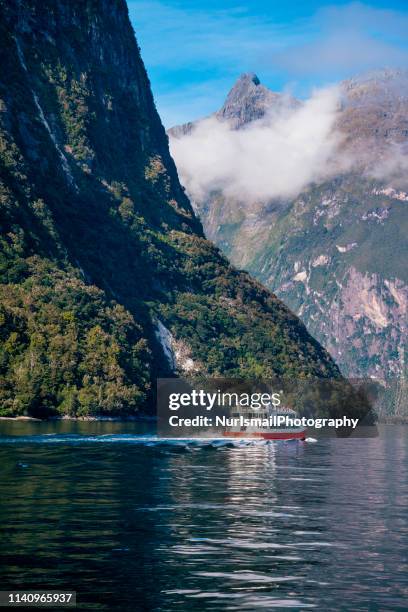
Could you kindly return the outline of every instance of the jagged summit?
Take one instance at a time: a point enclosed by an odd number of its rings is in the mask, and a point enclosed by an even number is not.
[[[234,128],[239,128],[243,125],[250,122],[263,117],[267,111],[280,108],[284,104],[288,104],[293,105],[297,103],[294,99],[274,92],[262,85],[260,80],[255,73],[243,73],[238,79],[228,94],[225,102],[221,109],[215,115],[217,118],[230,121]]]
[[[261,81],[256,74],[252,72],[242,73],[235,83],[231,91],[238,90],[247,90],[254,87],[261,85]]]
[[[245,104],[257,104],[261,100],[263,101],[271,92],[264,87],[255,73],[243,73],[237,80],[229,92],[223,106],[218,112],[220,116],[228,118],[237,116],[237,110]]]
[[[238,81],[244,81],[244,80],[248,81],[248,80],[255,84],[256,85],[260,85],[260,80],[256,74],[252,72],[248,72],[250,73],[244,73],[239,77]]]
[[[217,112],[213,113],[210,117],[215,117],[222,121],[228,121],[233,128],[237,129],[255,120],[260,119],[270,112],[278,112],[284,108],[295,108],[301,103],[294,98],[286,94],[273,92],[262,84],[258,76],[252,72],[241,74],[229,92],[223,105]],[[169,136],[179,138],[188,134],[203,120],[199,120],[170,128],[168,131]]]

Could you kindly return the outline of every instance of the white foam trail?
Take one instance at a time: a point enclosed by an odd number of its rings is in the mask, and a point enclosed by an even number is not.
[[[272,445],[279,441],[252,439],[241,439],[237,440],[226,438],[161,438],[156,435],[109,434],[101,435],[54,434],[46,434],[22,436],[0,436],[0,444],[58,444],[73,445],[93,443],[104,444],[130,444],[150,446],[183,447],[187,449],[200,448],[232,448]]]

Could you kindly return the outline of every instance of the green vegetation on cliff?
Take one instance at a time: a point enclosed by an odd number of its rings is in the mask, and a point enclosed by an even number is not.
[[[202,374],[262,377],[277,374],[289,376],[339,376],[338,370],[326,352],[307,332],[304,326],[276,297],[247,275],[232,268],[217,248],[205,240],[202,229],[180,185],[128,17],[124,0],[85,0],[79,4],[63,0],[0,2],[1,65],[0,86],[0,409],[1,415],[100,414],[130,414],[146,407],[153,392],[155,376],[182,373],[186,366],[178,356],[183,351],[195,371]],[[157,330],[161,323],[170,332],[176,360],[171,364]]]

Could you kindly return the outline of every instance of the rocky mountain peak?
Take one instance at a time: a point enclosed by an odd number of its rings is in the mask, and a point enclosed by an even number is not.
[[[224,120],[228,120],[235,129],[237,129],[250,122],[261,118],[268,112],[275,111],[287,105],[294,107],[299,103],[292,97],[276,93],[262,85],[257,75],[251,72],[242,74],[238,79],[228,94],[223,107],[214,115],[219,119]]]
[[[241,74],[229,92],[222,107],[216,112],[210,115],[221,121],[227,121],[233,129],[238,129],[255,120],[263,118],[268,113],[278,113],[284,109],[298,107],[301,103],[296,99],[289,95],[280,93],[275,93],[262,84],[256,73],[251,72]],[[202,119],[173,127],[168,130],[169,137],[178,138],[191,133],[202,120]]]
[[[231,97],[235,99],[244,97],[251,93],[254,89],[261,86],[262,88],[260,80],[255,73],[250,72],[241,74],[230,91],[227,99]]]

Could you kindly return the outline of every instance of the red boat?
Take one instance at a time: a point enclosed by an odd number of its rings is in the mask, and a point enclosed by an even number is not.
[[[223,434],[225,437],[238,438],[255,438],[267,440],[289,440],[293,439],[306,440],[306,429],[303,427],[292,426],[285,423],[281,425],[275,425],[280,417],[288,417],[292,419],[296,417],[296,413],[292,410],[288,408],[280,408],[279,410],[269,407],[260,411],[251,410],[247,409],[236,412],[228,419],[229,425]]]

